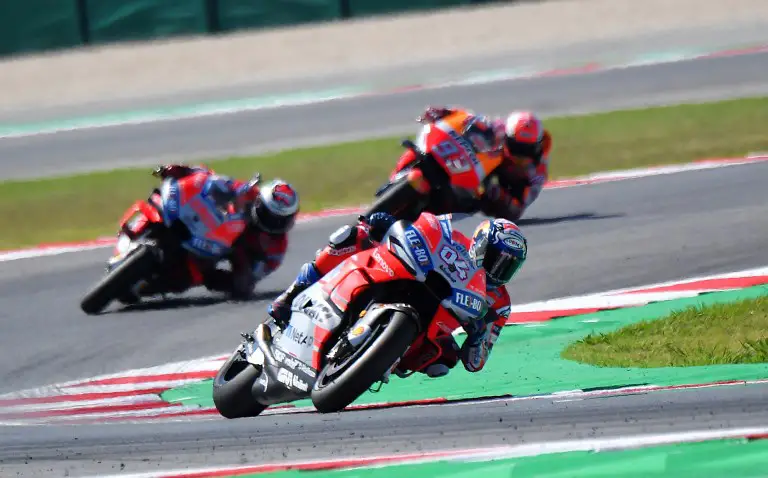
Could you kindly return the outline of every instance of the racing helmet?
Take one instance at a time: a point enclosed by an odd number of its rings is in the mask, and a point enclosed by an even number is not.
[[[493,287],[500,287],[509,282],[518,272],[527,258],[527,241],[519,227],[509,220],[499,218],[491,220],[484,220],[474,231],[469,250],[469,254],[476,267],[486,269],[486,283]]]
[[[294,225],[299,209],[299,196],[295,189],[288,183],[280,179],[275,179],[260,187],[251,207],[250,214],[252,223],[264,231],[273,234],[282,234],[288,232]]]
[[[515,157],[524,157],[533,159],[536,163],[540,162],[543,147],[544,133],[544,127],[542,122],[534,113],[526,111],[514,111],[508,116],[505,123],[505,131],[504,148],[507,155]]]

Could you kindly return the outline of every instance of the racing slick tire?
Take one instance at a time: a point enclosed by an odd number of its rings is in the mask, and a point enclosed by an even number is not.
[[[339,366],[333,362],[328,363],[319,373],[311,391],[311,399],[316,409],[321,413],[330,413],[340,411],[350,404],[381,378],[395,362],[399,358],[404,354],[419,334],[419,327],[413,317],[401,311],[393,311],[388,323],[375,329],[367,340],[348,358]],[[342,369],[336,374],[334,368]]]
[[[125,295],[139,281],[149,276],[157,263],[155,253],[148,245],[139,245],[128,258],[103,277],[83,298],[80,305],[84,313],[91,315],[98,314],[114,300]]]
[[[255,401],[251,389],[261,373],[261,369],[241,358],[236,351],[221,367],[214,378],[213,387],[213,400],[218,413],[228,419],[254,417],[263,412],[267,407]]]

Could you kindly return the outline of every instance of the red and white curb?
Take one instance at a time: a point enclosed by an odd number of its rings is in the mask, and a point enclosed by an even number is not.
[[[538,326],[543,322],[556,318],[588,314],[605,310],[642,306],[651,303],[693,297],[706,293],[740,289],[768,283],[768,266],[736,272],[703,276],[682,280],[672,281],[631,288],[618,289],[599,293],[543,301],[514,306],[511,308],[510,323]]]
[[[662,166],[596,173],[579,177],[550,181],[545,185],[545,189],[559,189],[598,184],[685,172],[705,170],[740,165],[751,164],[768,161],[768,153],[754,153],[743,157],[705,159],[685,164]],[[76,242],[43,244],[35,247],[13,250],[0,251],[0,262],[34,258],[111,247],[115,244],[116,238],[106,237],[90,241]],[[346,216],[360,213],[365,210],[365,206],[330,209],[312,213],[300,214],[297,223],[304,223],[326,218]]]
[[[180,470],[147,473],[111,475],[104,478],[203,478],[224,477],[250,474],[271,473],[292,470],[311,471],[374,467],[426,463],[442,461],[465,462],[476,462],[520,458],[551,454],[592,451],[596,452],[615,451],[676,444],[705,442],[714,440],[739,439],[755,440],[765,438],[768,433],[768,427],[751,427],[746,428],[637,435],[628,437],[594,438],[533,443],[517,445],[480,448],[447,450],[405,454],[382,455],[363,457],[288,462],[280,463]]]
[[[105,237],[89,241],[73,242],[65,242],[41,244],[35,247],[12,250],[0,251],[0,262],[34,258],[76,252],[112,247],[116,242],[116,238],[112,237]],[[346,207],[323,210],[318,212],[304,213],[298,214],[297,223],[306,223],[326,218],[346,216],[364,211],[364,207]]]
[[[160,395],[167,390],[213,378],[228,354],[223,354],[194,360],[185,361],[41,387],[0,396],[0,425],[29,425],[55,423],[84,423],[180,420],[219,418],[215,409],[169,403],[161,399]],[[508,324],[519,326],[544,326],[548,320],[606,310],[646,305],[650,303],[697,296],[709,292],[734,290],[768,283],[768,266],[743,271],[692,278],[575,297],[570,297],[514,306]],[[619,394],[745,383],[741,381],[710,384],[695,384],[669,387],[659,386],[585,392],[580,390],[566,391],[562,393],[509,398],[509,400],[528,400],[559,396],[563,394],[576,397],[609,394]],[[363,409],[405,406],[442,404],[449,401],[442,398],[394,403],[379,403],[352,406],[348,409]],[[267,409],[265,415],[312,412],[313,408],[286,405]]]

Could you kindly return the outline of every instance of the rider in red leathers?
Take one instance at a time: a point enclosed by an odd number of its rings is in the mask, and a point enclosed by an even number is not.
[[[478,209],[487,216],[504,218],[514,222],[518,220],[522,214],[538,197],[549,176],[549,157],[552,146],[551,133],[545,129],[542,122],[533,112],[517,111],[509,114],[506,120],[496,119],[490,122],[489,142],[495,140],[494,135],[502,137],[504,160],[491,176],[496,180],[491,180],[478,203],[454,207],[454,212],[473,212]],[[423,123],[435,122],[462,109],[446,107],[428,107],[418,120]],[[406,151],[401,157],[397,167],[401,167],[416,158],[412,151]]]
[[[250,296],[256,283],[273,272],[282,264],[288,245],[288,232],[293,228],[299,208],[299,196],[290,184],[278,179],[261,186],[258,174],[248,183],[225,176],[219,176],[211,169],[205,166],[189,166],[176,164],[159,166],[153,174],[164,179],[170,177],[177,179],[196,174],[216,178],[221,187],[234,196],[236,207],[248,217],[248,226],[234,244],[231,253],[223,259],[230,259],[231,271],[217,269],[214,264],[204,270],[203,285],[210,290],[228,293],[234,299],[244,299]],[[193,285],[189,277],[180,278],[178,289],[185,290]]]
[[[486,315],[477,323],[466,326],[467,338],[461,348],[457,345],[452,335],[446,333],[442,347],[445,354],[423,371],[430,377],[439,377],[445,375],[461,360],[466,370],[476,372],[482,369],[510,314],[510,297],[504,285],[519,271],[527,256],[527,242],[521,231],[512,223],[504,219],[496,219],[492,221],[486,220],[477,227],[471,240],[454,230],[454,240],[468,249],[471,257],[478,257],[486,271],[488,309]],[[303,265],[296,279],[268,308],[268,312],[282,328],[290,320],[290,303],[304,290],[316,282],[347,258],[363,250],[377,246],[396,219],[387,213],[374,213],[366,221],[362,216],[355,226],[343,226],[331,235],[329,243],[324,249],[318,251],[314,260]],[[515,250],[504,242],[493,238],[513,236],[521,246]]]

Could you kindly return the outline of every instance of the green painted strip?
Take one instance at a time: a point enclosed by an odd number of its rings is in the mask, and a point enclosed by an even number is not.
[[[417,84],[424,88],[444,87],[453,84],[467,85],[508,80],[521,77],[534,76],[543,72],[542,68],[535,69],[528,67],[517,69],[502,69],[483,71],[439,79],[433,78],[404,84],[398,81],[378,84],[341,86],[337,88],[318,91],[305,91],[288,94],[263,96],[147,109],[118,111],[106,114],[75,117],[64,117],[48,121],[21,123],[0,122],[0,138],[35,135],[63,131],[188,118],[286,106],[316,103],[328,100],[354,97],[362,94],[392,90]],[[666,63],[691,59],[719,51],[712,48],[704,50],[668,51],[647,53],[628,59],[601,64],[601,69]],[[732,45],[733,50],[760,45]],[[595,61],[580,62],[580,64],[601,63]]]
[[[474,478],[478,476],[489,478],[577,478],[585,477],[660,478],[716,477],[726,476],[730,478],[765,477],[768,466],[768,440],[750,442],[738,439],[660,446],[624,451],[590,452],[574,452],[470,463],[471,462],[441,461],[429,463],[343,470],[302,472],[297,470],[260,474],[238,475],[242,478],[288,478],[292,477],[333,478],[383,478],[398,477],[439,478]]]
[[[191,118],[211,115],[313,103],[355,96],[368,91],[360,86],[313,92],[303,92],[292,94],[257,97],[151,109],[119,112],[100,115],[69,118],[48,121],[19,124],[0,124],[0,138],[48,133],[69,130],[93,128],[185,118]]]
[[[636,368],[602,368],[562,359],[559,354],[570,343],[590,333],[608,332],[637,321],[663,318],[671,312],[693,305],[706,305],[768,295],[768,284],[741,290],[708,294],[693,298],[673,300],[644,306],[559,319],[548,323],[543,327],[506,327],[501,336],[484,370],[478,373],[468,373],[460,366],[446,377],[432,379],[418,374],[405,379],[394,378],[377,393],[366,393],[357,400],[355,404],[366,404],[435,398],[460,399],[508,395],[520,396],[552,393],[567,390],[649,385],[665,386],[731,380],[754,380],[768,378],[768,364],[722,365],[694,367]],[[194,406],[212,407],[211,380],[166,391],[161,397],[170,402]],[[294,402],[297,407],[312,406],[309,400]]]

